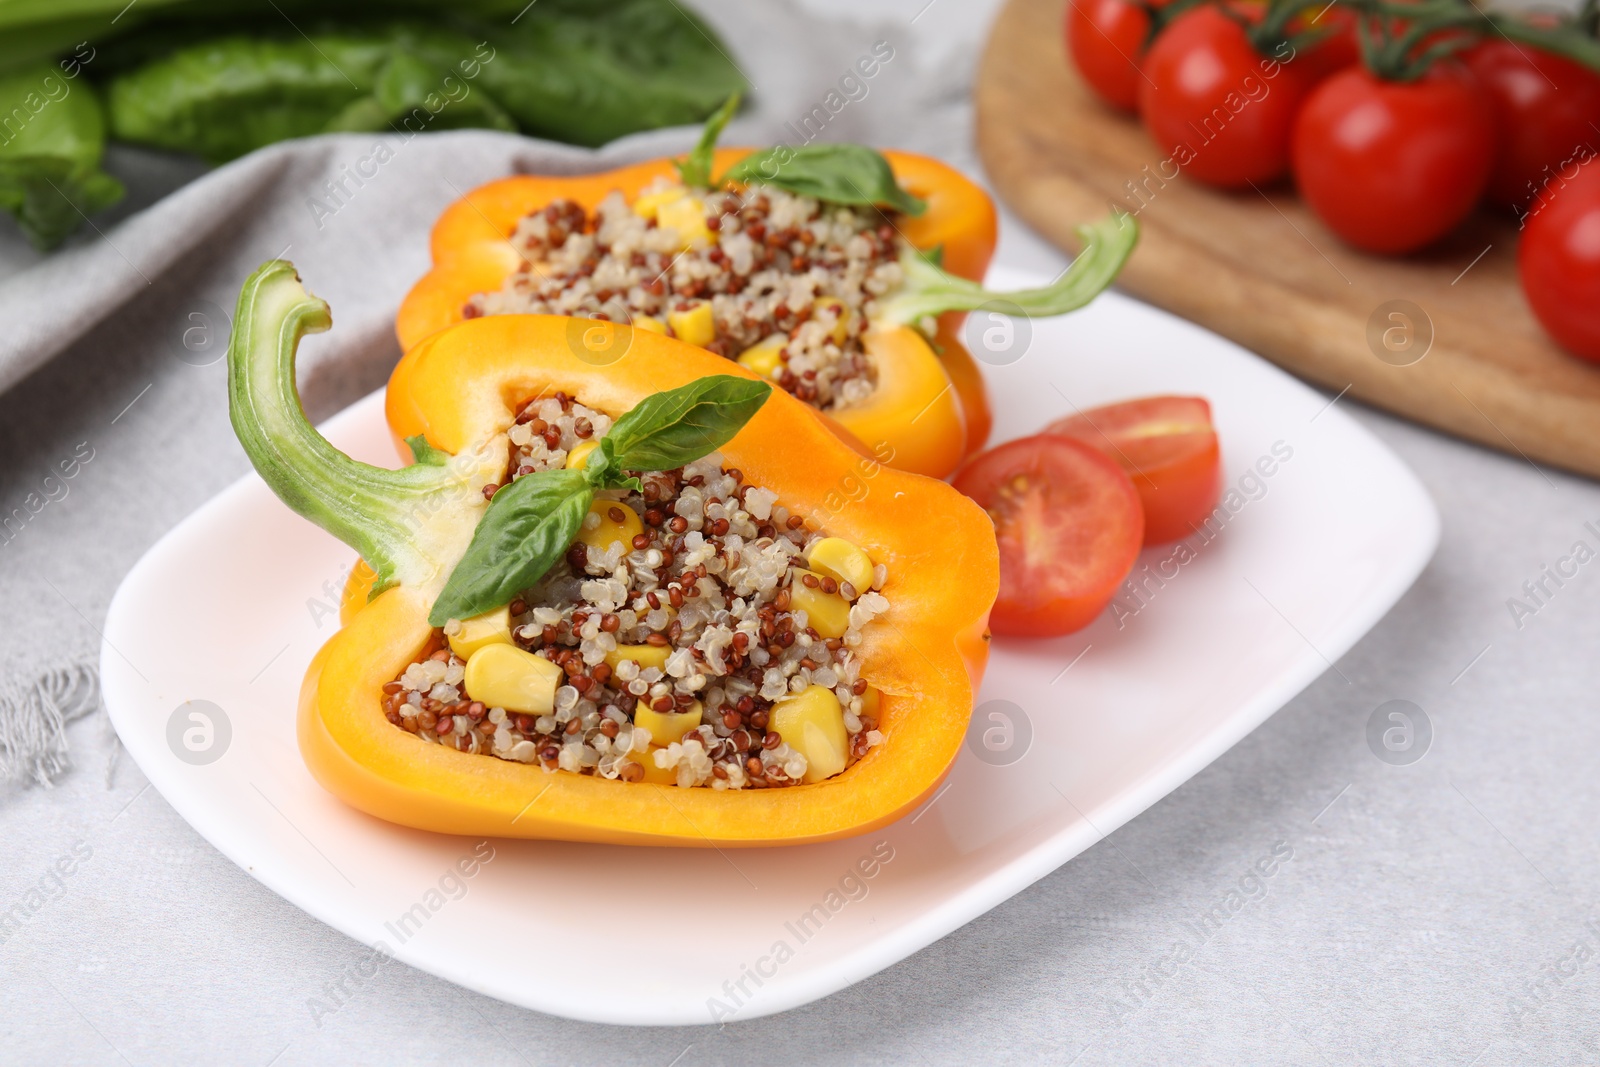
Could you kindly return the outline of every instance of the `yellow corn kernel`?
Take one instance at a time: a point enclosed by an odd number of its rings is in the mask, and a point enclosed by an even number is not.
[[[478,649],[467,661],[464,682],[469,697],[484,704],[526,714],[544,715],[552,711],[555,692],[562,681],[564,672],[554,663],[509,644],[494,643]]]
[[[875,719],[879,717],[881,694],[876,688],[869,686],[860,696],[862,703],[860,716],[869,716]]]
[[[687,195],[657,207],[656,219],[660,229],[672,229],[677,233],[681,247],[687,249],[698,241],[709,244],[715,239],[706,224],[705,209],[699,198]]]
[[[631,325],[636,329],[659,334],[665,334],[667,325],[655,317],[644,315],[637,315],[632,318]]]
[[[469,659],[475,651],[492,644],[512,644],[509,605],[462,621],[461,629],[448,639],[452,651],[464,660]]]
[[[836,593],[830,594],[806,585],[802,579],[809,573],[820,579],[822,575],[804,570],[797,570],[790,586],[790,611],[806,611],[808,625],[824,638],[842,638],[847,631],[849,622],[850,603]]]
[[[592,502],[577,539],[591,549],[603,552],[616,542],[622,542],[625,552],[632,551],[632,539],[643,532],[643,524],[638,514],[625,503],[613,500],[597,499]]]
[[[634,710],[634,724],[649,731],[653,745],[664,746],[681,741],[686,733],[700,725],[703,713],[703,705],[698,700],[682,711],[657,712],[641,700]]]
[[[714,319],[711,305],[707,302],[699,302],[686,311],[669,313],[669,322],[676,336],[687,343],[702,347],[710,343],[715,337]]]
[[[644,772],[643,782],[665,785],[676,785],[677,777],[676,769],[665,769],[658,767],[654,759],[655,753],[661,750],[662,746],[651,745],[645,752],[630,752],[627,758],[641,767]]]
[[[812,570],[853,586],[858,595],[871,589],[874,573],[874,564],[865,551],[847,540],[836,537],[826,537],[817,542],[807,557]]]
[[[842,771],[846,765],[849,740],[840,703],[832,691],[822,685],[811,685],[802,692],[778,701],[770,711],[770,729],[779,734],[783,741],[803,754],[808,762],[804,782],[811,783],[822,781]]]
[[[681,200],[688,196],[688,190],[681,185],[671,187],[655,192],[644,194],[636,198],[632,205],[634,213],[647,219],[658,218],[660,208],[666,204]]]
[[[784,333],[775,333],[745,350],[737,359],[739,363],[763,378],[773,378],[783,365],[780,354],[788,339]]]
[[[664,670],[666,661],[672,650],[667,646],[659,646],[647,644],[638,645],[620,645],[605,654],[605,661],[614,670],[624,661],[630,660],[638,664],[641,669],[653,667]]]
[[[590,438],[575,445],[568,453],[565,465],[566,469],[583,469],[589,457],[599,446],[599,440]]]
[[[850,313],[842,301],[834,297],[823,297],[815,299],[812,306],[816,312],[831,311],[837,315],[836,322],[831,332],[831,338],[836,345],[844,345],[848,337],[848,330],[850,322]]]

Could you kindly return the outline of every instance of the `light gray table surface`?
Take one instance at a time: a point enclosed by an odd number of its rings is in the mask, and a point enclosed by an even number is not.
[[[361,986],[338,1013],[316,1020],[307,1004],[365,950],[277,897],[199,838],[117,750],[102,716],[71,728],[76,767],[53,787],[0,793],[0,911],[40,886],[46,902],[0,950],[0,1064],[591,1063],[674,1065],[761,1063],[1579,1064],[1600,1062],[1600,917],[1592,887],[1600,872],[1600,563],[1588,563],[1519,621],[1507,606],[1580,541],[1600,550],[1600,488],[1591,482],[1439,436],[1345,400],[1338,401],[1413,466],[1443,514],[1443,538],[1435,559],[1393,611],[1336,666],[1223,757],[1129,825],[1001,906],[888,970],[803,1009],[723,1027],[626,1029],[570,1022],[507,1006],[398,964]],[[66,658],[92,650],[115,582],[161,532],[247,469],[227,433],[220,366],[189,368],[163,352],[136,350],[46,367],[0,398],[0,502],[5,504],[148,379],[154,386],[127,418],[96,430],[97,459],[27,533],[41,542],[90,529],[93,548],[47,564],[57,594],[45,643]],[[925,141],[976,173],[961,93],[991,3],[818,3],[807,5],[826,18],[897,20],[941,106]],[[1278,841],[1294,851],[1275,878],[1181,969],[1168,964],[1172,944]],[[1408,767],[1382,763],[1367,746],[1368,717],[1391,698],[1415,701],[1433,726],[1431,750]],[[0,554],[0,577],[28,594],[1,606],[12,645],[50,593],[17,569],[43,566],[44,555]],[[1052,270],[1061,259],[1008,217],[1000,262]],[[137,522],[96,509],[96,479],[134,483],[143,506]],[[368,371],[335,391],[347,402],[377,383]],[[117,464],[134,433],[141,437],[141,465]],[[55,882],[48,872],[77,850],[73,873]]]

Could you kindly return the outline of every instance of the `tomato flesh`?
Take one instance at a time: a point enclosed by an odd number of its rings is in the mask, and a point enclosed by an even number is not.
[[[1576,175],[1547,190],[1530,212],[1520,240],[1518,259],[1522,288],[1539,321],[1558,343],[1582,358],[1600,362],[1600,161],[1579,167]]]
[[[1106,606],[1135,564],[1143,539],[1143,515],[1139,495],[1123,470],[1098,450],[1065,436],[1042,434],[1009,442],[973,457],[954,478],[953,485],[987,510],[995,524],[1000,557],[1001,585],[989,624],[996,635],[1053,636],[1073,632],[1089,624]]]
[[[1190,535],[1217,504],[1221,489],[1220,449],[1208,401],[1201,397],[1155,396],[1098,407],[1051,424],[1045,432],[1068,436],[1098,449],[1123,468],[1139,494],[1144,512],[1144,545],[1166,543]]]
[[[1292,144],[1293,172],[1301,194],[1316,215],[1345,242],[1372,253],[1399,254],[1419,249],[1450,233],[1472,210],[1487,184],[1494,158],[1496,137],[1488,96],[1460,63],[1437,62],[1419,80],[1404,83],[1383,81],[1363,68],[1350,68],[1327,79],[1309,96],[1295,121]]]
[[[1140,74],[1138,63],[1144,55],[1151,28],[1151,18],[1144,8],[1127,0],[1069,0],[1066,16],[1065,32],[1068,51],[1080,75],[1097,96],[1112,106],[1131,113],[1137,109]]]

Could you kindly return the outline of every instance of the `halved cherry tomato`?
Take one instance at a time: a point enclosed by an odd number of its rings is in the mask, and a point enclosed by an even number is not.
[[[1600,158],[1578,166],[1572,178],[1560,177],[1543,194],[1530,213],[1522,233],[1517,257],[1523,290],[1538,319],[1555,340],[1579,357],[1600,362]]]
[[[955,476],[953,485],[987,510],[995,524],[1000,553],[1001,588],[990,622],[994,634],[1045,636],[1067,634],[1090,624],[1112,598],[1136,561],[1143,539],[1143,516],[1138,494],[1128,476],[1101,452],[1069,437],[1043,434],[1009,442],[974,457]]]
[[[1579,162],[1591,155],[1600,139],[1600,74],[1563,58],[1506,40],[1490,39],[1465,52],[1462,59],[1490,95],[1501,141],[1486,196],[1493,203],[1520,213],[1526,210],[1543,186],[1552,181],[1564,163]]]
[[[1414,82],[1384,81],[1363,68],[1350,68],[1322,82],[1306,101],[1295,122],[1292,147],[1294,176],[1303,198],[1322,221],[1349,244],[1371,252],[1397,254],[1418,250],[1448,233],[1471,212],[1488,181],[1497,141],[1488,95],[1460,63],[1440,61]]]
[[[1051,424],[1044,432],[1072,437],[1104,452],[1128,474],[1140,496],[1144,512],[1144,545],[1159,544],[1188,536],[1215,507],[1221,490],[1220,450],[1209,403],[1202,397],[1154,396],[1095,408]]]
[[[1307,72],[1293,62],[1283,63],[1258,53],[1241,24],[1209,4],[1183,13],[1162,31],[1146,56],[1139,86],[1141,119],[1156,143],[1182,171],[1211,184],[1231,188],[1274,181],[1288,170],[1290,133],[1295,115],[1312,82]]]
[[[1108,104],[1131,113],[1137,110],[1140,76],[1139,63],[1145,54],[1151,31],[1151,18],[1146,7],[1128,0],[1069,0],[1065,25],[1067,48],[1077,70],[1092,90]]]

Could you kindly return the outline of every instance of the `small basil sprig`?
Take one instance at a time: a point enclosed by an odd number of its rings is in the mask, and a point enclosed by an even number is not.
[[[927,204],[900,186],[889,163],[881,153],[862,145],[848,144],[814,143],[794,148],[781,145],[755,152],[738,162],[723,175],[722,182],[767,184],[801,195],[829,202],[850,205],[885,207],[910,215],[921,215]]]
[[[711,187],[715,145],[724,128],[738,110],[741,100],[741,94],[735,91],[707,121],[701,136],[694,149],[682,160],[674,164],[684,185],[693,188]]]
[[[638,480],[625,472],[677,469],[722,447],[757,413],[772,391],[767,383],[723,375],[709,377],[649,397],[619,418],[582,469],[554,469],[524,476],[496,491],[466,550],[430,611],[429,622],[434,626],[479,615],[507,603],[540,580],[565,553],[581,530],[597,489],[639,488]],[[435,457],[418,454],[419,463]]]
[[[600,442],[606,461],[602,475],[608,483],[620,483],[624,470],[674,470],[719,448],[750,420],[765,402],[772,389],[767,383],[723,375],[703,378],[680,388],[654,394],[617,419],[609,433]]]

